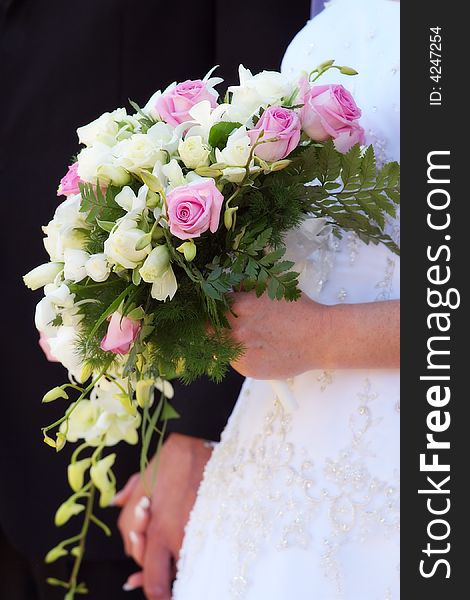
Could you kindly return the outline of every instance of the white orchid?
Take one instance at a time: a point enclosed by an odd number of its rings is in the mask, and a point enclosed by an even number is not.
[[[193,136],[200,136],[204,143],[207,144],[208,142],[210,130],[214,124],[223,121],[229,121],[231,108],[229,104],[219,104],[216,108],[212,109],[209,101],[203,100],[192,107],[189,113],[192,119],[193,120],[185,124],[186,126],[191,125],[186,135],[186,138]]]
[[[95,386],[92,391],[89,399],[83,400],[75,407],[70,416],[67,427],[64,423],[60,431],[66,434],[68,441],[73,442],[83,438],[89,444],[96,446],[102,443],[108,446],[114,445],[123,440],[133,445],[138,441],[137,430],[140,424],[140,414],[135,410],[130,412],[123,402],[123,389],[127,389],[127,381],[119,379],[112,381],[103,377]]]
[[[115,197],[115,202],[127,212],[129,218],[136,218],[141,215],[146,206],[149,189],[147,185],[144,185],[139,188],[137,195],[129,186],[125,186]]]
[[[278,72],[272,71],[263,71],[255,75],[252,74],[250,70],[241,65],[239,67],[239,74],[240,84],[236,86],[229,86],[228,91],[232,93],[231,106],[230,114],[233,120],[245,124],[250,118],[259,108],[279,103],[281,99],[291,94],[294,88],[290,81],[285,76]]]

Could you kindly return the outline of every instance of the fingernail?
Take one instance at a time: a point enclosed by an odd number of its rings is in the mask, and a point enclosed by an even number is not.
[[[117,493],[113,498],[110,503],[110,506],[117,506],[117,504],[119,501],[121,494],[122,493]]]
[[[131,544],[135,545],[138,541],[139,539],[138,534],[134,531],[131,530],[129,533],[129,538],[131,542]]]
[[[149,497],[147,496],[141,496],[143,497],[139,500],[138,504],[142,509],[147,510],[149,509],[151,505],[151,501]]]
[[[135,508],[134,512],[135,516],[139,518],[139,519],[143,519],[147,517],[148,511],[150,507],[150,499],[145,496],[140,499]]]
[[[122,590],[123,589],[125,591],[132,591],[136,589],[136,586],[134,586],[128,582],[126,582],[123,586]]]

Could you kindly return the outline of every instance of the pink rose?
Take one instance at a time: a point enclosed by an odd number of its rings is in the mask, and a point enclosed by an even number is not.
[[[309,90],[305,90],[303,99],[304,105],[300,110],[300,115],[303,129],[308,136],[318,142],[333,139],[337,150],[341,152],[347,152],[355,143],[364,144],[364,129],[358,123],[361,113],[352,96],[342,85],[322,85],[313,87]]]
[[[47,337],[46,336],[43,332],[40,332],[39,342],[39,346],[40,346],[45,355],[47,360],[51,362],[60,362],[52,355],[49,342]]]
[[[140,322],[121,315],[118,311],[115,311],[108,320],[109,322],[107,333],[103,338],[100,345],[101,349],[105,351],[109,351],[115,354],[124,355],[128,353],[133,343],[137,338],[141,328]]]
[[[198,237],[209,229],[213,234],[218,230],[221,208],[225,198],[217,188],[213,179],[204,179],[182,186],[176,187],[167,195],[168,215],[171,233],[180,239],[187,239]]]
[[[155,107],[162,119],[169,124],[175,127],[180,124],[191,119],[189,112],[193,106],[205,100],[209,101],[212,108],[216,108],[217,104],[215,95],[209,91],[205,83],[201,80],[187,80],[165,93],[157,99]]]
[[[248,131],[248,135],[252,144],[256,143],[259,137],[260,131],[263,130],[264,134],[259,141],[276,138],[276,141],[266,142],[261,143],[255,149],[254,153],[264,160],[269,161],[275,161],[283,159],[291,153],[299,144],[301,124],[298,115],[292,110],[276,106],[271,106],[264,111],[255,128]]]
[[[80,192],[79,186],[78,185],[81,180],[78,174],[78,161],[68,167],[68,171],[66,175],[61,179],[57,192],[57,196],[63,195],[67,196],[77,194]]]

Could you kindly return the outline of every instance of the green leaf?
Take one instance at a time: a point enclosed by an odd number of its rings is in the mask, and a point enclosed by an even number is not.
[[[161,417],[164,420],[176,419],[180,418],[180,414],[179,414],[168,401],[164,405]]]
[[[320,179],[324,182],[329,182],[334,181],[339,177],[341,170],[341,158],[342,156],[335,148],[332,140],[328,140],[318,152],[319,166],[321,174]]]
[[[116,222],[117,219],[126,213],[115,201],[115,197],[121,190],[119,187],[109,186],[104,194],[99,184],[95,186],[87,183],[79,183],[79,186],[82,199],[80,210],[82,212],[87,212],[86,221],[91,224],[93,224],[98,221],[105,222]]]
[[[96,220],[97,225],[104,231],[109,232],[113,231],[112,230],[116,224],[115,222],[108,221],[104,221],[97,219]]]
[[[208,140],[211,147],[214,148],[225,149],[229,135],[237,128],[241,127],[241,123],[235,122],[219,122],[212,126],[210,130]]]

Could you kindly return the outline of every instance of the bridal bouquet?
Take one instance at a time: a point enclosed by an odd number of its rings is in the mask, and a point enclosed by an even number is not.
[[[45,557],[49,563],[70,553],[76,561],[69,581],[49,581],[66,589],[66,600],[87,589],[77,578],[90,525],[109,530],[95,514],[95,505],[108,506],[116,491],[112,468],[117,454],[106,450],[122,441],[142,444],[141,469],[145,469],[152,436],[156,433],[161,443],[167,419],[178,417],[170,403],[173,393],[170,381],[177,376],[188,383],[205,373],[218,382],[223,377],[228,364],[244,351],[231,338],[226,317],[232,290],[254,290],[258,296],[267,293],[272,300],[296,301],[300,294],[294,264],[285,258],[284,235],[308,218],[321,218],[339,237],[344,230],[354,231],[365,242],[384,243],[397,252],[394,242],[384,233],[384,215],[394,215],[399,198],[399,166],[394,162],[377,169],[372,146],[364,148],[364,132],[359,122],[361,113],[349,92],[342,85],[316,85],[317,78],[333,67],[350,76],[357,73],[330,60],[295,82],[275,71],[255,74],[240,66],[240,84],[229,88],[221,103],[214,87],[223,81],[210,73],[202,80],[186,81],[156,93],[142,109],[132,102],[132,114],[121,108],[105,114],[77,131],[82,148],[59,184],[58,195],[66,196],[43,231],[50,262],[34,269],[23,278],[31,290],[44,286],[44,296],[37,306],[35,319],[42,348],[50,360],[61,362],[69,372],[69,381],[47,392],[42,402],[61,401],[65,404],[63,417],[43,429],[44,441],[59,452],[66,443],[78,443],[67,471],[72,495],[59,506],[54,520],[59,527],[78,514],[83,520],[77,535],[60,543]]]

